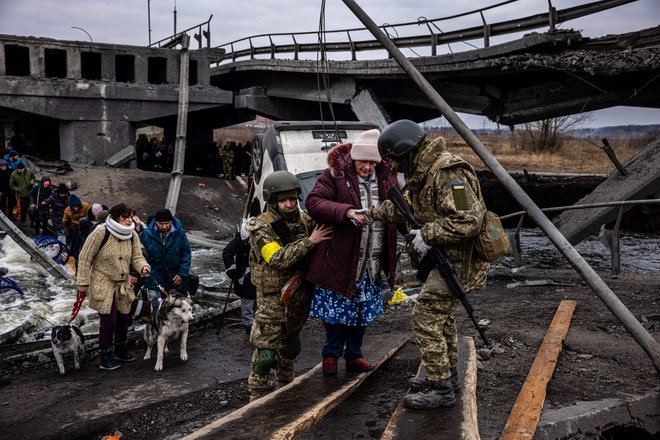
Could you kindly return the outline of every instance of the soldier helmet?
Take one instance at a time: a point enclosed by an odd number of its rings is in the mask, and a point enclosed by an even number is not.
[[[296,190],[299,194],[301,189],[298,180],[295,175],[294,175],[288,171],[277,171],[270,174],[264,179],[263,188],[263,196],[265,201],[269,201],[272,195],[279,193]]]
[[[410,120],[404,119],[393,122],[384,129],[378,139],[378,149],[381,156],[386,157],[401,157],[420,146],[426,137],[424,130],[416,123]]]

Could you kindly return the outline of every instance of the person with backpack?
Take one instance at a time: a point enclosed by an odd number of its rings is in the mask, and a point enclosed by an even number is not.
[[[409,231],[414,237],[408,248],[412,264],[421,267],[428,261],[423,259],[432,246],[439,246],[469,292],[484,287],[489,263],[470,250],[481,230],[486,208],[474,169],[464,159],[447,151],[445,138],[428,139],[423,129],[411,120],[398,120],[385,128],[378,139],[378,148],[381,156],[392,158],[396,170],[404,175],[415,217],[425,226]],[[454,313],[459,302],[439,272],[433,268],[425,279],[412,313],[413,330],[423,365],[428,373],[426,378],[414,378],[411,382],[411,390],[404,398],[404,405],[414,409],[429,409],[452,406],[456,403],[455,394],[459,387],[456,365],[458,361],[458,341]],[[370,209],[369,214],[376,220],[401,222],[406,221],[391,201],[387,200],[378,206]]]
[[[90,290],[90,307],[99,313],[99,337],[100,369],[113,370],[121,367],[116,361],[129,362],[135,361],[136,357],[127,350],[128,329],[130,322],[130,309],[135,296],[129,277],[131,268],[139,268],[142,277],[149,275],[150,268],[140,249],[140,241],[134,230],[135,226],[132,219],[134,210],[122,203],[112,207],[104,225],[93,230],[80,251],[77,274],[77,289],[84,295]]]
[[[226,275],[232,280],[235,293],[240,297],[241,304],[242,320],[246,332],[249,336],[252,325],[256,308],[256,287],[252,284],[249,263],[250,248],[249,241],[249,234],[246,229],[247,219],[243,222],[233,238],[223,250],[222,255]]]
[[[43,201],[50,207],[50,217],[53,229],[59,237],[64,234],[63,218],[64,212],[68,206],[69,202],[69,191],[65,184],[61,182],[52,194]]]
[[[39,236],[41,232],[45,233],[49,230],[50,208],[46,201],[52,193],[51,180],[48,176],[43,176],[39,182],[33,186],[30,192],[30,203],[29,207],[34,225],[35,236]]]
[[[89,203],[83,202],[74,194],[69,195],[69,206],[64,210],[62,223],[64,228],[64,233],[69,249],[71,255],[77,263],[79,254],[82,246],[82,240],[80,235],[79,224],[80,220],[85,216],[90,208]]]

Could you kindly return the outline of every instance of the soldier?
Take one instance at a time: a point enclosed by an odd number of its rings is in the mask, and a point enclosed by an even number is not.
[[[409,247],[411,260],[426,264],[422,259],[433,245],[440,246],[464,284],[467,292],[483,287],[489,265],[472,252],[472,238],[479,233],[486,209],[477,178],[472,167],[462,158],[447,151],[445,147],[445,139],[439,137],[430,142],[419,125],[409,120],[400,120],[389,125],[379,136],[378,145],[381,156],[393,158],[395,169],[404,174],[416,219],[426,224],[423,228],[409,231],[415,236]],[[411,381],[412,392],[403,397],[406,407],[418,409],[430,409],[455,405],[455,393],[459,388],[456,366],[458,355],[458,345],[454,313],[458,301],[438,271],[434,269],[425,280],[412,313],[412,325],[422,362],[427,371],[427,379],[418,378]],[[388,200],[369,212],[377,220],[404,221],[392,203]]]
[[[302,285],[286,303],[280,300],[281,289],[297,272],[304,269],[305,258],[317,244],[330,238],[333,228],[326,226],[314,226],[310,217],[298,208],[298,197],[300,193],[300,185],[296,177],[288,171],[278,171],[266,176],[263,186],[263,196],[267,203],[267,211],[249,221],[246,228],[250,235],[250,263],[251,279],[257,290],[257,310],[249,341],[255,348],[248,383],[251,401],[264,396],[272,390],[269,384],[270,370],[274,367],[278,389],[292,381],[294,374],[294,361],[301,349],[299,334],[308,318],[312,293]]]
[[[222,148],[220,152],[220,157],[222,162],[223,168],[224,178],[230,180],[235,179],[233,172],[234,162],[234,149],[229,144],[225,144]]]

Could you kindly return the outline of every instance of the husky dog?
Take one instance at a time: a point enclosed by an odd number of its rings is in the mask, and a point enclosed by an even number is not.
[[[154,310],[150,319],[145,328],[144,338],[147,344],[147,349],[144,358],[146,360],[150,359],[153,346],[157,344],[157,359],[154,371],[161,371],[163,368],[163,356],[167,351],[167,344],[170,339],[175,339],[180,337],[180,359],[186,362],[188,358],[187,351],[187,342],[189,322],[193,320],[192,308],[193,304],[189,295],[176,297],[171,295],[158,304],[158,300],[152,303],[152,310]]]
[[[70,352],[73,352],[74,363],[75,369],[79,370],[81,368],[79,360],[79,355],[84,352],[84,337],[79,327],[84,322],[81,320],[76,324],[62,325],[53,327],[51,333],[51,342],[53,353],[61,375],[65,374],[63,355]]]

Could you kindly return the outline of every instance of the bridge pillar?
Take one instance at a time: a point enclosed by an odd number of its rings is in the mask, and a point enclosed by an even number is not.
[[[60,143],[60,154],[62,159],[73,162],[93,163],[97,165],[103,164],[105,159],[111,156],[129,145],[135,145],[136,134],[134,125],[126,121],[63,121],[59,123]]]
[[[375,123],[382,131],[390,122],[390,117],[371,92],[369,89],[363,89],[350,100],[351,109],[360,121]]]

